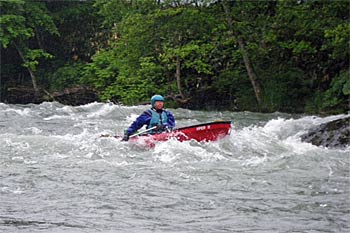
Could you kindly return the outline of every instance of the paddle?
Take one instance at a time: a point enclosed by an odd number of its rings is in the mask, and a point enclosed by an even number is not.
[[[141,131],[135,134],[130,135],[129,138],[131,138],[139,135],[145,133],[154,129],[158,127],[157,126],[153,126],[155,127],[152,127],[148,129]]]
[[[150,131],[156,128],[157,128],[157,126],[153,126],[155,127],[152,127],[148,129],[144,130],[134,134],[133,134],[128,137],[131,138],[139,135]],[[121,138],[124,136],[117,136],[119,135],[114,136],[109,134],[102,134],[104,135],[100,135],[100,137],[110,137]]]

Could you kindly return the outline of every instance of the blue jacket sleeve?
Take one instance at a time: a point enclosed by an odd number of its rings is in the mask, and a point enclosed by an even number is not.
[[[147,113],[145,112],[139,116],[131,125],[127,130],[128,134],[130,135],[136,131],[141,128],[145,125],[148,125],[151,119],[151,116]]]
[[[167,118],[168,127],[172,129],[175,127],[175,119],[173,115],[170,111],[166,111],[167,116],[168,120]]]

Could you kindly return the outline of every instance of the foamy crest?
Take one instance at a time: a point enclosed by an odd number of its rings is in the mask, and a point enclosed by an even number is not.
[[[51,137],[57,138],[62,140],[66,140],[70,142],[72,142],[72,144],[79,145],[81,145],[82,142],[85,142],[90,139],[91,141],[91,136],[94,134],[89,133],[88,129],[83,129],[83,131],[79,134],[73,134],[59,135],[55,135]]]
[[[20,189],[22,188],[16,187],[17,188],[12,188],[5,186],[6,187],[1,187],[0,190],[2,193],[9,193],[16,194],[20,194],[24,193],[24,190]]]
[[[320,148],[310,143],[302,142],[300,137],[298,136],[291,136],[282,141],[281,143],[292,152],[296,154],[304,154],[310,151],[320,149]]]
[[[28,130],[33,134],[37,135],[43,132],[43,130],[36,127],[31,127],[26,130]]]
[[[101,105],[110,104],[108,103],[101,103],[97,102],[93,102],[91,103],[90,103],[83,105],[78,106],[77,108],[86,110],[87,111],[94,111],[96,107],[100,107]]]
[[[131,123],[136,120],[136,118],[140,115],[136,114],[133,113],[127,116],[126,117],[126,121],[129,123]]]
[[[160,143],[154,148],[154,152],[152,154],[156,160],[158,160],[165,163],[171,163],[181,156],[181,154],[177,152],[174,152],[167,144],[172,143],[170,142],[168,143]]]
[[[173,162],[178,160],[185,161],[210,161],[221,160],[226,159],[224,155],[220,150],[216,150],[212,148],[209,150],[206,144],[208,144],[203,142],[189,141],[180,142],[175,139],[171,139],[167,141],[155,143],[153,154],[157,160],[167,163]]]
[[[256,156],[248,158],[242,161],[244,162],[240,163],[243,165],[241,166],[252,167],[257,166],[266,162],[269,160],[267,156],[266,155],[261,157],[260,156]]]
[[[47,121],[59,119],[74,119],[70,116],[55,115],[52,116],[43,118],[43,120]]]
[[[31,109],[27,108],[22,109],[18,109],[10,108],[11,109],[7,109],[3,112],[14,113],[18,115],[23,117],[27,117],[31,116]]]
[[[312,127],[315,121],[312,119],[303,118],[297,120],[293,119],[289,119],[277,118],[279,119],[274,119],[267,122],[263,129],[264,132],[269,135],[276,138],[283,139],[292,136],[301,132],[304,133],[310,127]]]
[[[21,150],[27,150],[31,147],[30,146],[28,142],[13,142],[12,139],[6,139],[5,142],[8,147],[11,147],[16,149],[16,150],[20,149]]]
[[[4,109],[8,108],[10,106],[4,103],[0,102],[0,108],[1,110]]]
[[[88,118],[93,118],[102,117],[107,115],[113,112],[116,108],[116,106],[111,104],[104,104],[97,110],[96,110],[93,112],[87,115]]]

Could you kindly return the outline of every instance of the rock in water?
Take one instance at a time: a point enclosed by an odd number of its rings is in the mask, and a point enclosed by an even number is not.
[[[319,126],[311,130],[307,133],[302,136],[302,141],[308,142],[312,144],[318,146],[324,146],[330,148],[345,148],[350,145],[350,117],[347,117],[322,124]]]

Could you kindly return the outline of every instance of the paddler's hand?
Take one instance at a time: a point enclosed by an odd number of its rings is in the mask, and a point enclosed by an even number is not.
[[[128,141],[129,140],[129,136],[130,136],[127,130],[124,131],[124,137],[123,135],[122,141]]]
[[[159,124],[159,126],[158,124],[154,130],[156,132],[161,132],[166,131],[167,128],[166,125],[163,125]]]

